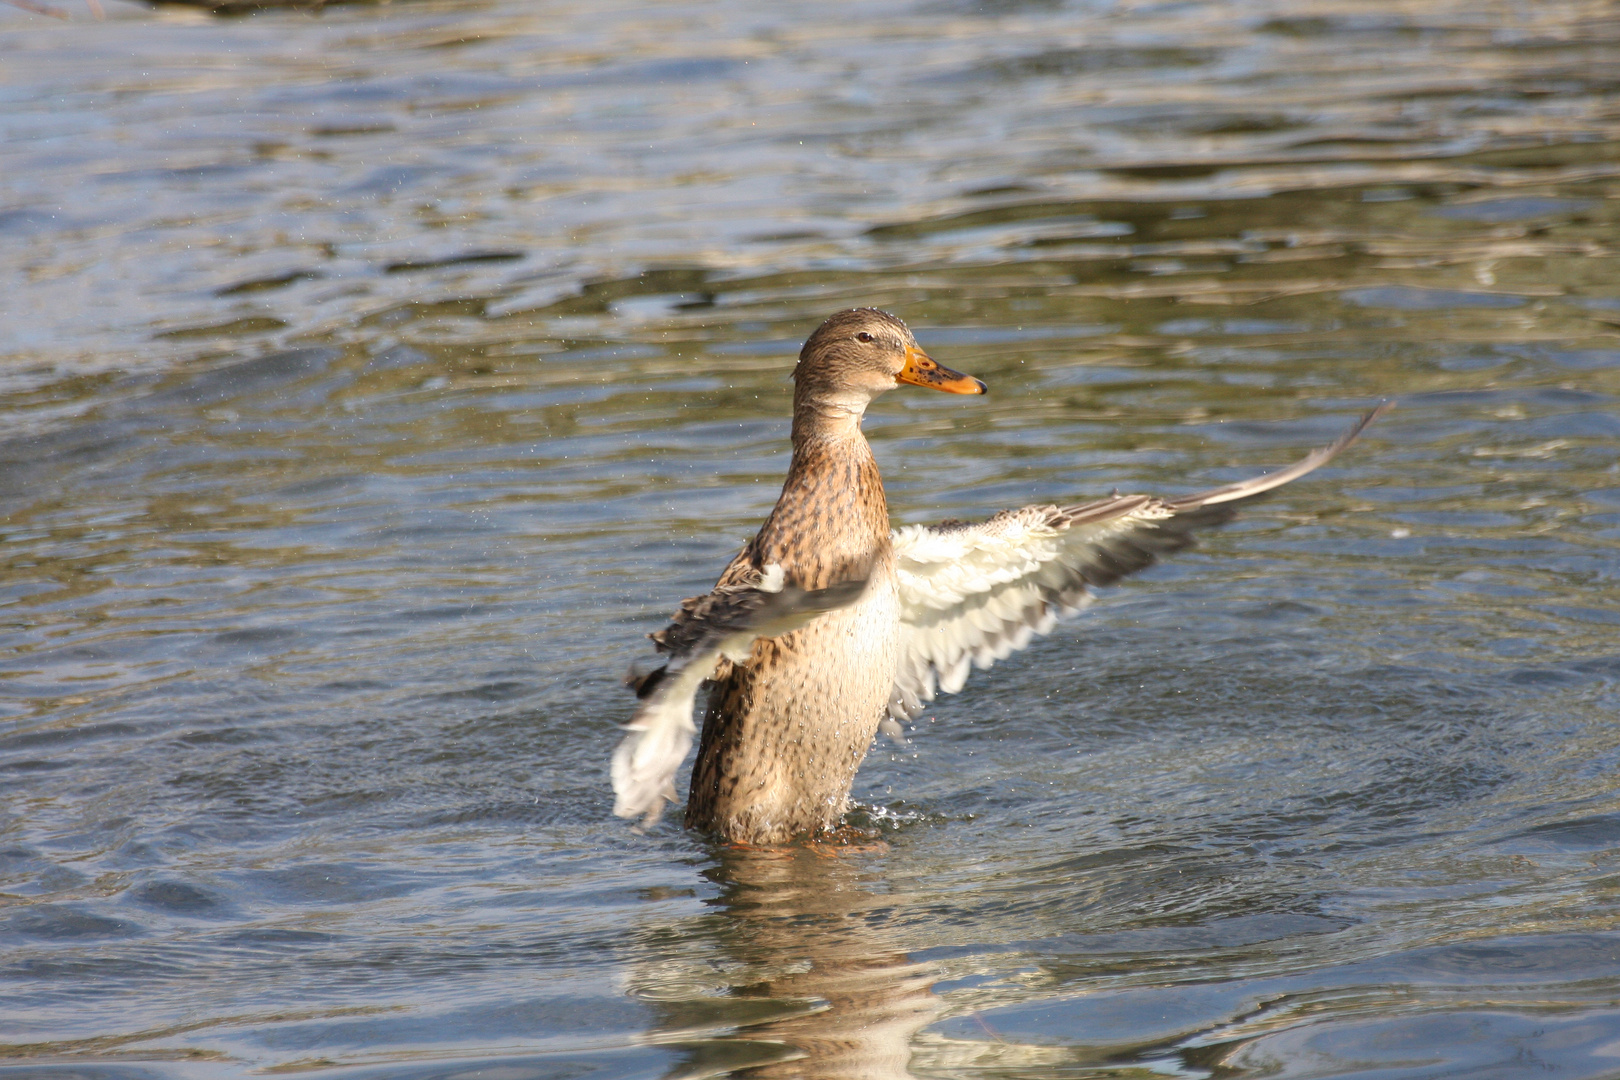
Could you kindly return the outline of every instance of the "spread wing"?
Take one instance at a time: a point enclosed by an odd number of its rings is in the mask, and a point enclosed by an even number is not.
[[[756,637],[775,637],[800,628],[822,613],[857,601],[866,586],[865,579],[844,582],[822,590],[808,591],[785,583],[782,567],[773,563],[758,571],[735,562],[710,594],[685,600],[670,626],[651,636],[667,660],[649,670],[635,665],[625,679],[641,700],[624,737],[612,755],[611,774],[615,798],[614,813],[622,817],[644,816],[644,825],[651,825],[661,813],[664,803],[675,798],[673,778],[689,749],[695,729],[693,715],[696,693],[723,657],[738,663],[746,660]]]
[[[888,712],[896,721],[918,716],[939,690],[952,694],[963,687],[972,665],[983,669],[1028,644],[1033,635],[1048,633],[1059,618],[1075,613],[1090,601],[1089,586],[1105,586],[1193,543],[1193,532],[1230,521],[1239,504],[1312,472],[1351,445],[1372,421],[1388,408],[1387,402],[1366,414],[1331,445],[1317,450],[1288,468],[1239,483],[1169,500],[1146,495],[1118,495],[1077,506],[1034,506],[1005,511],[981,522],[905,527],[894,534],[902,611],[901,660]]]

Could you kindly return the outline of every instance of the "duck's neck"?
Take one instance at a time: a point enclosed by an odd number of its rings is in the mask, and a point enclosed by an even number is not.
[[[861,410],[845,408],[837,403],[796,403],[793,428],[793,459],[778,502],[753,543],[758,563],[780,562],[791,581],[803,588],[815,589],[878,572],[888,557],[890,529],[883,486],[871,449],[860,429]]]
[[[860,430],[860,426],[868,399],[863,397],[844,400],[834,397],[810,398],[795,396],[792,430],[792,441],[796,459],[803,444],[821,441],[854,440],[869,457],[870,450]]]

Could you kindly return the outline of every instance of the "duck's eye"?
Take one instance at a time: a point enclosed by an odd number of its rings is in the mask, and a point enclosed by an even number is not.
[[[871,333],[862,331],[854,335],[859,342],[868,343],[874,341],[874,337]]]

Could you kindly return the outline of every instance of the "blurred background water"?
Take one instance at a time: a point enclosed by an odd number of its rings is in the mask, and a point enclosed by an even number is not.
[[[117,4],[103,23],[61,0],[71,22],[0,8],[0,1076],[122,1080],[292,1073],[379,1077],[1608,1077],[1620,1076],[1619,418],[1620,12],[1600,0],[1294,0],[783,3],[439,0],[235,17]],[[786,464],[788,370],[801,338],[829,312],[859,303],[895,310],[936,357],[991,384],[986,400],[896,391],[867,421],[899,523],[1124,490],[1181,492],[1292,461],[1380,397],[1401,403],[1349,454],[942,701],[902,746],[879,742],[857,781],[855,818],[882,838],[847,849],[730,850],[666,824],[639,836],[612,816],[604,761],[630,708],[617,676],[681,597],[702,591],[771,505]]]

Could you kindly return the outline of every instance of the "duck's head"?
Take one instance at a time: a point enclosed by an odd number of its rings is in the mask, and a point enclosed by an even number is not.
[[[918,345],[905,323],[895,316],[873,308],[857,308],[840,312],[827,319],[806,341],[794,372],[796,404],[808,405],[820,411],[848,412],[858,417],[874,397],[904,382],[956,394],[983,394],[988,390],[982,381],[936,364]]]

